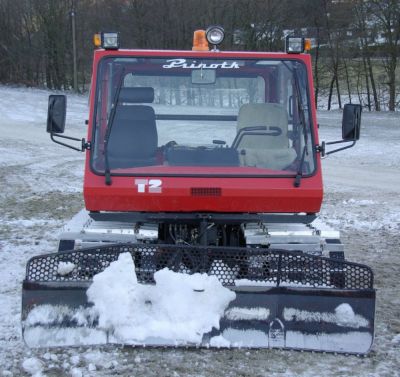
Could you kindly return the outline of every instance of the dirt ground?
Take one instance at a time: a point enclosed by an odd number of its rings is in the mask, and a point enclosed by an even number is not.
[[[323,161],[326,194],[321,216],[326,222],[342,231],[342,241],[346,245],[347,259],[370,265],[374,269],[377,298],[375,342],[371,353],[365,357],[348,356],[331,354],[269,350],[149,349],[145,348],[113,347],[40,350],[32,351],[24,345],[20,335],[21,284],[27,259],[34,255],[55,250],[58,231],[63,224],[83,206],[81,191],[83,163],[82,155],[51,143],[44,131],[44,116],[40,111],[32,121],[24,118],[6,117],[0,121],[0,221],[0,376],[36,375],[24,362],[32,358],[42,364],[38,376],[225,376],[400,376],[400,257],[399,253],[400,229],[400,114],[363,114],[363,126],[362,139],[355,148],[332,156]],[[322,139],[332,140],[340,136],[340,112],[321,112],[319,118]],[[72,134],[84,137],[84,97],[75,96],[72,100],[72,110],[69,128]],[[39,93],[37,102],[31,106],[45,108],[45,93]],[[14,100],[26,94],[11,91]],[[3,98],[0,104],[2,112],[8,103]]]

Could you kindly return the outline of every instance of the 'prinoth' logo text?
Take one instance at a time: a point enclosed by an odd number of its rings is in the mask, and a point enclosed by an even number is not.
[[[163,65],[163,68],[173,68],[196,69],[214,69],[218,68],[227,69],[236,69],[240,68],[238,63],[236,62],[227,62],[225,61],[221,63],[213,63],[209,64],[205,63],[198,63],[195,61],[191,62],[193,63],[188,63],[187,64],[186,59],[172,59],[167,61],[168,64]]]

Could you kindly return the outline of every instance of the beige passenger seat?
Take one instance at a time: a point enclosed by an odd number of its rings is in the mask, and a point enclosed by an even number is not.
[[[239,153],[241,165],[280,170],[290,165],[296,159],[296,152],[290,145],[288,134],[288,119],[286,110],[281,105],[274,103],[243,104],[239,110],[237,125],[237,136],[233,144]]]

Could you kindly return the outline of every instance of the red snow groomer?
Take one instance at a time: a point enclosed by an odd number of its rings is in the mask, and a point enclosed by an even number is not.
[[[301,349],[363,354],[368,352],[373,342],[375,301],[372,270],[367,266],[346,261],[339,234],[317,219],[323,196],[321,157],[353,146],[359,138],[361,105],[347,104],[343,110],[342,140],[320,144],[313,89],[310,41],[303,38],[287,37],[285,52],[267,52],[221,51],[217,48],[224,38],[224,30],[217,26],[195,32],[192,51],[142,50],[119,49],[119,33],[101,33],[96,36],[90,96],[87,140],[64,136],[66,97],[52,94],[49,99],[47,130],[54,142],[85,152],[84,197],[86,209],[74,217],[61,234],[58,253],[36,256],[29,261],[23,286],[22,316],[24,340],[31,347],[116,342],[111,329],[101,328],[85,292],[95,276],[103,271],[123,253],[131,253],[139,284],[154,284],[154,272],[166,268],[178,273],[215,275],[222,285],[235,293],[235,299],[229,303],[217,326],[202,336],[200,346],[214,345],[209,339],[220,337],[229,346]],[[174,339],[152,337],[133,344],[162,345],[191,344]],[[326,151],[326,145],[344,143],[334,150]],[[66,143],[68,139],[81,142],[78,147]]]

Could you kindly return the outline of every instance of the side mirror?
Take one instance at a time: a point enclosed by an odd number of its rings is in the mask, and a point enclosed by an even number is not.
[[[345,141],[350,141],[359,140],[360,136],[361,114],[362,109],[360,104],[346,104],[343,109],[342,130],[342,139]]]
[[[47,131],[50,135],[51,140],[56,143],[75,150],[83,152],[87,149],[90,149],[90,142],[86,142],[85,139],[81,139],[73,137],[62,135],[64,133],[66,117],[66,95],[50,95],[48,103]],[[71,140],[80,142],[81,146],[77,147],[70,145],[60,141],[64,139]]]
[[[47,128],[47,133],[56,133],[60,134],[64,133],[66,116],[66,95],[50,95],[48,105]]]
[[[357,104],[346,104],[343,109],[342,128],[342,140],[335,141],[329,142],[322,142],[322,144],[317,146],[317,151],[321,153],[322,157],[353,147],[356,143],[356,142],[360,137],[361,113],[362,109],[361,105]],[[343,147],[328,151],[326,151],[326,146],[331,145],[344,143],[348,143],[352,143]]]

